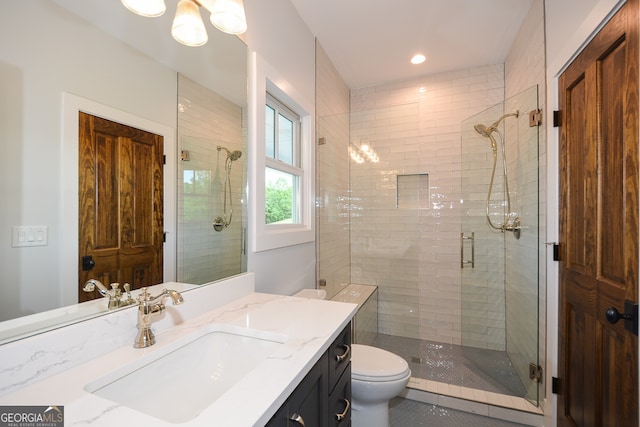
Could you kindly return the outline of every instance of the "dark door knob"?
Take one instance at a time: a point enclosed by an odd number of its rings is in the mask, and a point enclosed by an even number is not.
[[[83,256],[82,259],[82,270],[85,271],[89,271],[93,269],[95,265],[95,261],[93,260],[92,256]]]
[[[631,332],[637,336],[638,334],[638,305],[631,301],[627,300],[625,302],[624,313],[620,313],[615,307],[608,308],[605,313],[605,316],[608,321],[613,324],[617,323],[620,319],[624,320],[625,326],[624,324],[625,329]]]
[[[608,321],[613,324],[617,323],[620,319],[628,320],[632,320],[633,319],[633,315],[629,313],[620,313],[616,308],[612,307],[608,309],[607,309],[605,313],[605,315]]]

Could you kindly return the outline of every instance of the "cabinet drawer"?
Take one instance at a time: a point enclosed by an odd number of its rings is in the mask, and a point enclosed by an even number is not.
[[[301,426],[304,422],[305,427],[323,427],[327,425],[328,411],[328,406],[327,375],[326,371],[327,363],[325,354],[300,383],[288,399],[267,424],[266,427],[292,427]]]
[[[331,427],[347,427],[351,425],[351,364],[349,363],[336,385],[329,398],[329,421],[328,425]]]
[[[337,338],[332,344],[328,351],[329,361],[329,390],[331,392],[349,364],[351,356],[351,323],[349,323],[343,330]]]

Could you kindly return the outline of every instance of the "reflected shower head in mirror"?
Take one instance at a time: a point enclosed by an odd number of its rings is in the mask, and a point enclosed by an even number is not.
[[[239,150],[230,151],[226,148],[221,146],[217,146],[217,151],[225,150],[227,154],[225,161],[225,176],[223,202],[223,215],[215,218],[213,224],[213,228],[218,232],[228,227],[231,223],[233,212],[232,202],[231,173],[232,162],[236,161],[242,156],[242,152]],[[228,219],[227,217],[227,199],[229,203],[229,208]]]
[[[230,151],[226,148],[218,145],[217,150],[219,151],[224,150],[227,152],[227,156],[231,161],[235,161],[239,159],[242,155],[242,153],[240,150]]]

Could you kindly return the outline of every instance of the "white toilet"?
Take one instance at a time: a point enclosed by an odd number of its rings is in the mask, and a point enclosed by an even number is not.
[[[389,427],[389,400],[396,396],[406,387],[411,375],[408,363],[398,355],[382,349],[365,345],[353,344],[351,353],[352,387],[352,427]]]
[[[400,393],[406,386],[411,376],[411,372],[406,361],[394,353],[375,347],[357,344],[351,344],[351,386],[352,390],[351,415],[352,427],[389,427],[389,401]],[[325,290],[304,289],[293,296],[314,299],[326,299],[326,294]]]

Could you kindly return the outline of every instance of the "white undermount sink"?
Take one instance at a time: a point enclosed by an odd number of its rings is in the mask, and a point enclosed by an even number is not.
[[[286,339],[284,335],[223,325],[212,325],[184,339],[119,369],[85,386],[85,390],[122,405],[174,424],[184,422],[194,418],[262,362],[277,351]]]

